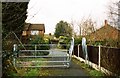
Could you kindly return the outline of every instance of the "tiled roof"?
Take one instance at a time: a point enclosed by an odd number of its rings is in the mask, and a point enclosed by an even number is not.
[[[39,31],[43,30],[45,33],[45,28],[44,24],[32,24],[29,23],[25,24],[23,31],[24,29],[25,31],[28,30],[39,30]]]
[[[106,39],[106,40],[110,39],[117,40],[119,38],[120,30],[117,29],[109,25],[105,26],[103,26],[103,27],[94,32],[89,35],[89,39],[92,41],[102,41]]]

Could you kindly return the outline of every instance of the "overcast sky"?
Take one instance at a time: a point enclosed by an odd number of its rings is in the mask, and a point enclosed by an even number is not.
[[[29,4],[28,5],[28,11],[27,9],[28,13],[28,17],[26,21],[28,23],[39,23],[37,24],[44,23],[45,25],[45,33],[54,33],[55,29],[55,25],[61,20],[67,21],[69,23],[72,21],[77,24],[80,20],[81,21],[82,18],[88,18],[89,16],[94,20],[96,21],[99,27],[102,25],[103,25],[104,20],[107,19],[106,11],[107,9],[107,5],[109,0],[30,0]],[[76,31],[77,29],[77,25],[76,26]]]

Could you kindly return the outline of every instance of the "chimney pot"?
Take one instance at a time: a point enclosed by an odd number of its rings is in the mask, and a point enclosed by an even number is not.
[[[108,21],[107,20],[103,21],[105,22],[105,26],[109,25],[108,24]]]

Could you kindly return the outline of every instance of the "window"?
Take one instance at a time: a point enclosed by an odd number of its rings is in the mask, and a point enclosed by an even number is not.
[[[35,30],[33,31],[31,31],[31,35],[38,35],[39,33],[39,31]]]

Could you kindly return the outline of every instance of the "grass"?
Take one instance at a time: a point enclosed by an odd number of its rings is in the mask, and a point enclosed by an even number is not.
[[[36,68],[33,68],[26,71],[28,72],[23,75],[25,76],[38,76],[40,69]]]
[[[35,62],[36,61],[48,61],[44,58],[19,58],[21,59],[17,59],[18,66],[19,65],[25,65],[19,62],[27,62],[28,64],[29,65],[25,64],[27,66],[31,65],[29,66],[36,66],[45,65],[47,63],[42,63],[41,65],[41,62]],[[32,62],[33,60],[34,62]]]
[[[18,67],[17,70],[19,72],[14,72],[14,71],[9,73],[9,76],[29,76],[27,77],[32,76],[39,76],[39,74],[42,68],[31,68],[27,67],[29,68],[23,68],[25,67],[22,68]],[[20,60],[25,61],[32,62],[30,61],[44,61],[42,60],[46,61],[46,59],[44,58],[23,58],[25,59],[21,58],[23,59],[18,59],[17,62],[19,63]],[[36,66],[45,65],[47,63],[42,63],[42,64],[39,62],[37,63],[32,63],[28,65],[26,65],[24,66],[29,66],[29,65],[34,66],[35,65]],[[20,65],[22,65],[21,63]]]
[[[98,71],[94,69],[91,67],[90,67],[83,62],[81,62],[75,59],[72,60],[82,67],[82,69],[84,69],[86,73],[88,73],[89,76],[105,76],[105,74],[100,71]]]

